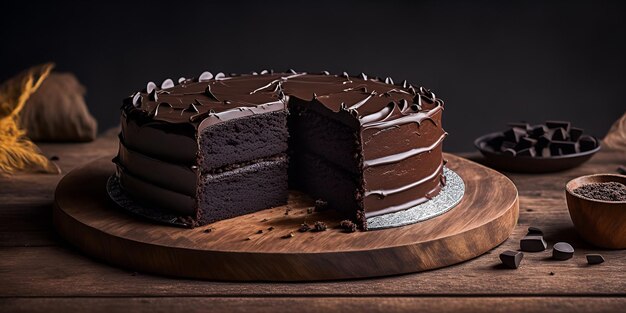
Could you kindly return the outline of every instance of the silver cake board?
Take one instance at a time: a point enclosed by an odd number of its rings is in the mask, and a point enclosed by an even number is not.
[[[465,186],[463,181],[459,175],[444,166],[443,174],[446,178],[446,184],[441,190],[439,194],[432,199],[406,210],[396,212],[368,218],[367,221],[368,229],[372,230],[399,227],[424,221],[438,216],[447,212],[456,206],[461,200],[465,191]],[[107,191],[111,199],[120,207],[131,214],[145,218],[158,223],[187,228],[192,227],[187,219],[179,215],[156,211],[134,200],[126,194],[120,185],[119,178],[114,174],[109,179],[107,183]]]

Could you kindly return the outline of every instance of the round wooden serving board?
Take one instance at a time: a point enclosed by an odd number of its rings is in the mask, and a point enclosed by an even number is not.
[[[309,198],[297,192],[291,192],[288,205],[265,210],[193,229],[187,229],[155,224],[128,214],[110,200],[105,187],[108,179],[115,170],[110,158],[102,158],[67,174],[58,185],[55,196],[54,224],[62,236],[88,254],[126,268],[141,272],[148,272],[174,276],[217,280],[300,281],[360,278],[410,273],[443,267],[476,257],[493,248],[508,238],[517,222],[519,210],[518,190],[509,179],[495,171],[454,155],[446,154],[447,166],[462,177],[466,186],[465,195],[459,204],[447,213],[423,222],[397,228],[343,234],[337,227],[341,218],[332,212],[308,213],[306,209],[312,206]],[[317,221],[325,221],[330,229],[322,232],[298,232],[299,225],[306,220],[310,225]],[[294,237],[282,238],[292,232]]]

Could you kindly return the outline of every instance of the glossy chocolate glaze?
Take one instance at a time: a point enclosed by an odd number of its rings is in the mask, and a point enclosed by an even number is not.
[[[405,81],[395,86],[390,78],[383,80],[365,75],[351,76],[344,73],[340,75],[298,73],[294,71],[279,73],[264,71],[259,74],[228,76],[221,74],[202,73],[198,79],[182,79],[176,84],[171,80],[164,81],[160,88],[152,82],[143,90],[126,99],[122,108],[122,128],[121,140],[134,152],[145,154],[164,163],[178,163],[193,167],[197,150],[197,136],[206,128],[229,120],[251,115],[287,109],[290,97],[311,103],[310,108],[321,114],[354,128],[360,135],[358,157],[362,171],[361,184],[363,188],[357,197],[367,217],[405,209],[425,201],[438,193],[442,186],[442,161],[441,145],[447,133],[442,129],[441,121],[443,102],[427,89],[413,87]]]

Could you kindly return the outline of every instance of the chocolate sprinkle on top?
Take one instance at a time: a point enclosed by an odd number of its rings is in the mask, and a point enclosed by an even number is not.
[[[164,80],[161,85],[161,89],[165,89],[174,87],[175,85],[173,80],[168,78],[169,79]]]
[[[147,83],[146,92],[149,94],[153,92],[157,87],[157,85],[153,82],[149,82]]]
[[[213,74],[211,72],[205,71],[198,77],[198,81],[201,82],[209,81],[209,80],[213,78]]]

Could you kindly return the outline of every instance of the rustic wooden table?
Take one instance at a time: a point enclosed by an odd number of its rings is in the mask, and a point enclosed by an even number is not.
[[[51,220],[53,192],[62,175],[20,175],[0,180],[0,312],[21,311],[67,312],[81,310],[102,312],[119,311],[227,311],[231,312],[264,311],[351,311],[462,312],[487,311],[491,312],[596,311],[614,312],[626,310],[626,250],[612,251],[599,250],[583,242],[574,231],[565,203],[564,186],[568,180],[581,175],[595,173],[614,173],[619,164],[626,164],[626,153],[604,149],[582,167],[560,173],[545,175],[508,174],[520,190],[520,221],[510,238],[501,245],[478,258],[447,268],[414,274],[365,280],[304,283],[244,283],[200,281],[162,277],[115,268],[84,255],[63,241],[54,231]],[[567,261],[550,261],[550,249],[543,252],[526,254],[521,267],[517,270],[502,269],[498,257],[501,251],[518,249],[520,240],[530,225],[542,228],[549,245],[559,241],[569,241],[576,250],[575,257]],[[117,147],[116,137],[109,135],[87,144],[45,144],[41,146],[46,156],[59,156],[58,163],[65,173],[96,158],[115,154]],[[601,253],[607,259],[603,265],[587,266],[584,253]]]

